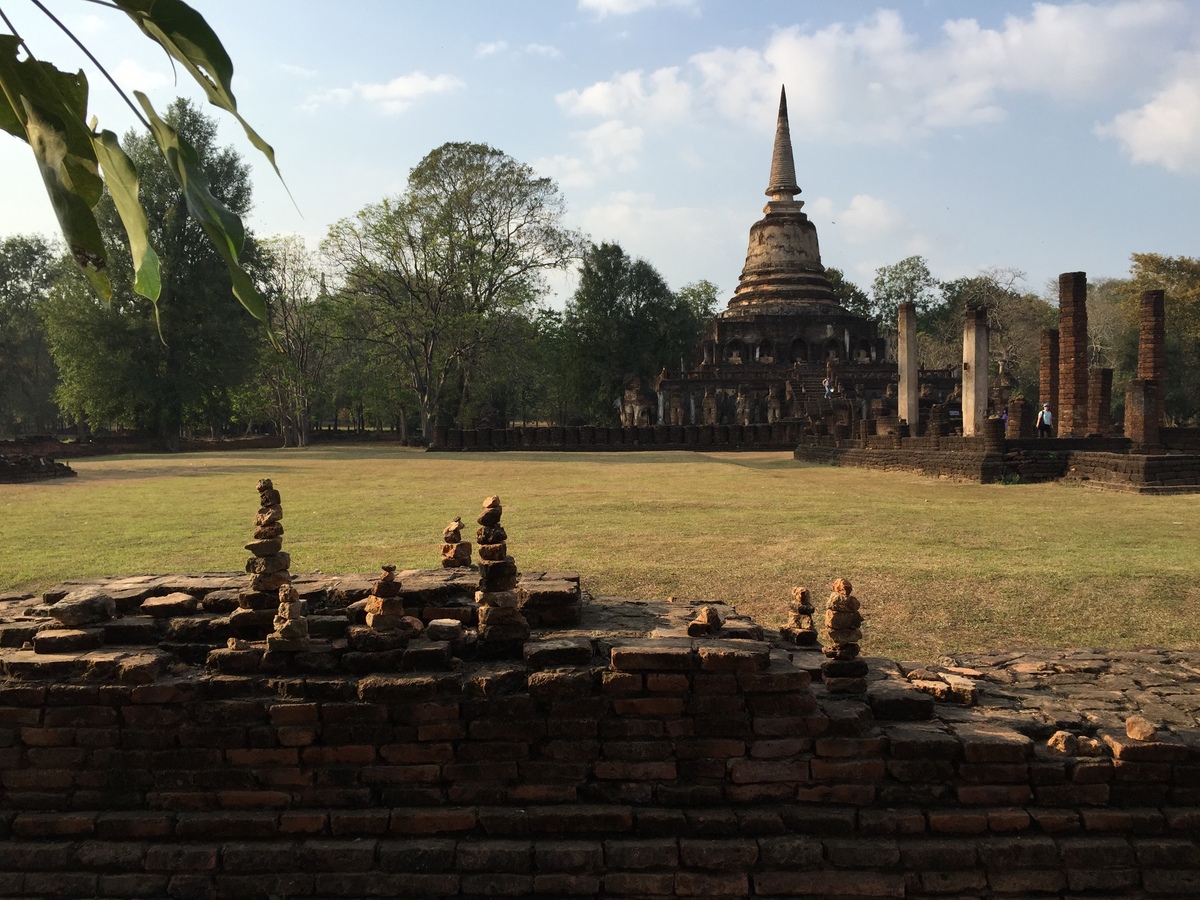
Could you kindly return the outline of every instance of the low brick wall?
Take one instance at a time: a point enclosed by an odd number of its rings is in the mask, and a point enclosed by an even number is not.
[[[587,603],[580,629],[538,631],[519,659],[359,677],[329,666],[305,672],[276,662],[271,673],[216,674],[196,666],[157,677],[145,667],[123,665],[121,648],[58,656],[0,649],[6,681],[0,688],[0,896],[225,898],[410,896],[819,897],[1186,897],[1200,893],[1200,731],[1178,728],[1150,741],[1131,741],[1118,729],[1100,730],[1099,756],[1057,756],[1045,744],[1056,720],[1014,705],[966,707],[936,703],[885,660],[870,660],[870,689],[865,696],[830,695],[819,681],[820,654],[791,647],[752,623],[727,616],[727,627],[708,639],[681,635],[694,605],[612,601]]]
[[[796,460],[892,471],[901,471],[937,477],[945,477],[978,483],[988,483],[1002,480],[1005,473],[1005,462],[1002,454],[985,446],[983,439],[940,437],[905,438],[891,435],[869,437],[861,441],[836,442],[831,438],[807,437],[792,453]]]
[[[1068,467],[1063,480],[1074,482],[1083,482],[1106,488],[1144,493],[1187,493],[1200,492],[1200,455],[1172,454],[1155,455],[1072,452],[1069,456]]]
[[[797,422],[740,426],[652,426],[630,427],[575,426],[461,429],[436,427],[429,449],[436,451],[499,451],[504,450],[583,451],[693,450],[712,451],[747,450],[792,450],[800,438],[802,425]]]
[[[68,477],[73,477],[78,474],[66,464],[45,456],[23,454],[12,456],[0,455],[0,483],[23,483]]]

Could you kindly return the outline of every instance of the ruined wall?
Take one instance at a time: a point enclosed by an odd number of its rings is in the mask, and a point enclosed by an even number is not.
[[[632,427],[576,426],[532,426],[516,428],[457,429],[440,426],[435,428],[430,450],[465,450],[474,451],[497,450],[633,451],[640,450],[733,450],[737,449],[792,450],[800,438],[802,425],[797,422],[772,424],[704,426],[672,426],[664,425]]]
[[[838,700],[811,683],[806,663],[756,640],[546,641],[520,661],[456,673],[287,677],[211,676],[167,679],[147,684],[11,683],[0,689],[0,768],[6,811],[0,817],[0,895],[30,897],[675,896],[814,896],[919,898],[968,893],[974,896],[1193,896],[1200,887],[1200,746],[1173,738],[1143,742],[1108,732],[1099,757],[1056,755],[1005,717],[951,706],[949,719],[929,719],[933,703],[876,660],[869,700]]]

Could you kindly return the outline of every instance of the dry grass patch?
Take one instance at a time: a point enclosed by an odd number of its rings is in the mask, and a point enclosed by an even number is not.
[[[79,479],[0,488],[0,588],[38,589],[71,576],[239,569],[255,506],[254,480],[271,476],[282,493],[294,570],[369,571],[385,561],[408,567],[435,566],[442,527],[454,514],[473,519],[483,496],[501,494],[512,552],[524,569],[576,569],[592,592],[639,597],[688,596],[728,600],[766,624],[781,624],[790,585],[807,584],[819,600],[834,577],[850,578],[866,609],[869,653],[926,659],[945,652],[1009,646],[1195,646],[1199,643],[1200,496],[1144,497],[1061,486],[969,486],[899,474],[803,465],[779,453],[727,454],[431,454],[401,449],[351,448],[104,458],[74,462]]]

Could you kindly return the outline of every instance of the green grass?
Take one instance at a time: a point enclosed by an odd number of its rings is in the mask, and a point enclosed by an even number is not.
[[[580,572],[592,593],[650,598],[671,596],[727,600],[765,624],[782,624],[791,585],[807,584],[819,601],[837,576],[850,579],[864,605],[868,653],[926,660],[944,653],[1015,646],[1200,647],[1200,496],[1146,497],[1063,486],[965,485],[907,475],[803,465],[780,453],[435,454],[402,449],[354,448],[116,457],[71,462],[79,478],[32,485],[0,485],[0,589],[38,590],[67,577],[241,569],[257,503],[254,481],[271,476],[282,494],[294,571],[359,572],[392,562],[403,568],[437,566],[441,529],[456,514],[472,522],[484,497],[497,492],[504,502],[510,550],[524,570],[567,569]]]

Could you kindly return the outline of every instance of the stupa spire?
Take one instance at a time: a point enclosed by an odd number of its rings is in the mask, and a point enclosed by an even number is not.
[[[802,191],[796,183],[795,167],[790,135],[785,88],[781,87],[781,93],[776,132],[768,187],[765,192],[772,201],[789,200]]]

